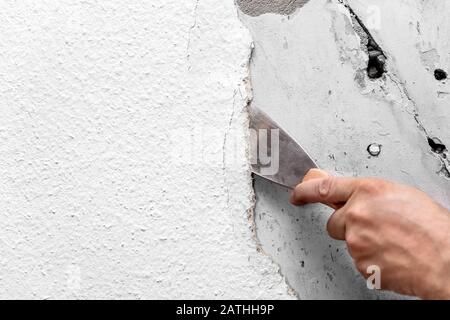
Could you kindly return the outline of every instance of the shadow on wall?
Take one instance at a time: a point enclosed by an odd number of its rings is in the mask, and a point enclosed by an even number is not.
[[[255,221],[257,236],[263,249],[281,266],[281,270],[291,288],[295,291],[300,299],[393,299],[395,295],[388,293],[375,291],[367,289],[365,278],[358,274],[347,251],[345,243],[336,241],[327,236],[326,225],[332,210],[319,205],[313,205],[297,208],[291,205],[289,201],[291,191],[256,176],[255,181],[255,189],[257,197],[255,212]]]

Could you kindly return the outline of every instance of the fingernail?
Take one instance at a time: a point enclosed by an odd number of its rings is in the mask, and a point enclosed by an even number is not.
[[[319,188],[319,192],[321,196],[327,196],[329,193],[331,185],[331,178],[326,178],[328,179],[323,179],[321,183],[320,184]]]

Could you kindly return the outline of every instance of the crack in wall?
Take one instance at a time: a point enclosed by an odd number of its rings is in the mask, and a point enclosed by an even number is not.
[[[194,8],[194,20],[192,24],[189,29],[188,34],[188,40],[186,50],[186,55],[188,63],[188,69],[190,69],[191,68],[189,64],[190,62],[190,52],[191,38],[192,32],[197,25],[198,9],[200,0],[196,0]]]
[[[385,65],[386,65],[387,56],[379,45],[363,22],[350,6],[343,0],[338,0],[338,2],[344,6],[348,11],[353,21],[353,26],[356,33],[360,36],[362,44],[367,49],[366,53],[368,54],[369,58],[367,69],[367,73],[368,77],[372,79],[376,79],[381,78],[386,71]]]
[[[439,159],[442,164],[442,168],[435,173],[446,178],[450,180],[450,165],[449,152],[445,145],[437,138],[430,135],[427,129],[420,119],[420,114],[419,114],[416,102],[413,100],[404,84],[401,82],[395,74],[389,76],[390,80],[394,82],[399,90],[401,94],[403,94],[413,107],[413,117],[419,129],[424,135],[431,150],[435,156]],[[439,143],[440,147],[436,147]]]
[[[224,186],[227,196],[227,207],[229,206],[230,200],[230,191],[228,185],[226,167],[226,150],[228,139],[228,137],[232,129],[233,121],[235,116],[236,110],[236,97],[238,90],[235,90],[233,96],[233,105],[231,113],[229,119],[228,126],[224,134],[222,149],[222,169],[224,180]]]

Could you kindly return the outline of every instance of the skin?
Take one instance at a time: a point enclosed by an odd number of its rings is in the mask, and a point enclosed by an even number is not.
[[[336,210],[328,221],[327,230],[333,239],[346,241],[349,252],[359,272],[367,279],[373,273],[367,274],[369,266],[376,265],[381,269],[381,289],[426,299],[450,299],[450,211],[438,204],[426,194],[416,189],[403,185],[374,178],[354,178],[334,177],[322,171],[314,169],[310,171],[303,181],[293,192],[291,199],[292,204],[299,206],[314,203],[322,203]]]

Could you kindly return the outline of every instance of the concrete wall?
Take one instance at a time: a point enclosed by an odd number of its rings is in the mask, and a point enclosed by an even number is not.
[[[248,161],[248,103],[264,109],[312,153],[320,166],[334,173],[388,177],[421,187],[449,206],[448,157],[431,151],[428,138],[440,144],[450,141],[447,110],[450,90],[445,82],[433,79],[433,68],[450,69],[447,14],[450,10],[445,1],[375,1],[382,12],[382,27],[372,33],[388,57],[388,72],[382,79],[370,80],[366,77],[367,55],[360,41],[364,37],[343,5],[334,0],[296,1],[195,0],[109,1],[88,0],[0,1],[0,105],[3,113],[0,119],[0,298],[267,298],[278,299],[309,298],[375,298],[380,295],[366,290],[364,281],[356,274],[343,244],[331,241],[323,230],[329,213],[320,207],[294,209],[287,203],[288,192],[257,179],[253,187]],[[373,1],[351,1],[352,8],[363,19],[372,17],[368,7]],[[371,143],[382,144],[382,154],[371,158],[365,149]],[[394,18],[394,12],[405,13]]]
[[[450,28],[443,12],[450,13],[450,5],[445,1],[351,1],[347,2],[321,0],[296,2],[301,9],[287,14],[283,5],[269,6],[261,0],[261,7],[250,11],[251,2],[242,0],[240,17],[251,32],[255,45],[251,66],[253,97],[252,105],[263,110],[271,116],[308,150],[320,167],[334,174],[357,176],[375,176],[399,181],[423,189],[444,205],[450,207],[450,183],[448,151],[441,145],[450,142],[449,112],[450,88],[446,81],[436,81],[434,71],[439,68],[450,69]],[[317,205],[298,209],[288,205],[288,191],[259,179],[255,183],[257,201],[255,218],[258,238],[263,248],[279,265],[288,282],[300,298],[398,298],[392,295],[367,290],[365,282],[355,271],[344,244],[330,240],[324,230],[330,211]],[[369,63],[368,37],[374,40],[387,58],[386,73],[379,79],[370,79],[367,70]],[[381,154],[373,156],[367,150],[370,145],[381,146]]]

